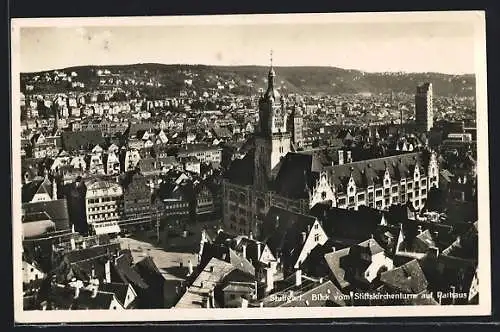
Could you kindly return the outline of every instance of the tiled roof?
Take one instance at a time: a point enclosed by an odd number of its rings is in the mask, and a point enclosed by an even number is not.
[[[51,298],[55,305],[56,306],[61,309],[78,310],[86,309],[91,310],[110,309],[112,302],[115,297],[114,293],[98,291],[96,297],[92,297],[92,291],[82,288],[80,291],[78,298],[74,299],[75,288],[55,286],[52,290],[52,294]]]
[[[23,203],[22,207],[26,214],[40,212],[44,212],[48,214],[50,218],[55,224],[57,230],[64,230],[70,228],[69,223],[69,219],[68,208],[66,199],[59,199],[57,200],[46,201]]]
[[[44,180],[39,180],[33,181],[23,185],[22,190],[22,203],[30,202],[36,194],[48,194],[52,198],[52,183],[46,178],[42,179]]]
[[[413,260],[392,270],[382,273],[380,279],[383,283],[393,289],[409,294],[417,294],[427,290],[428,283],[424,273],[418,261],[417,260]]]
[[[216,285],[227,275],[231,272],[236,269],[232,264],[216,258],[212,258],[180,299],[174,308],[201,308],[205,307],[210,291],[213,291]]]
[[[367,240],[362,242],[359,244],[360,246],[368,248],[371,254],[371,255],[375,255],[379,253],[384,252],[384,249],[373,239],[371,238]]]
[[[345,306],[346,304],[342,298],[342,293],[331,281],[327,281],[312,288],[303,292],[300,292],[300,295],[293,297],[291,301],[285,303],[280,307],[306,307],[329,306]],[[313,295],[321,294],[325,296],[322,298],[318,296]],[[326,295],[328,298],[326,299]]]
[[[301,246],[303,243],[301,232],[309,233],[308,228],[312,226],[316,219],[312,216],[292,212],[278,207],[272,206],[269,210],[265,218],[264,227],[262,234],[265,234],[265,238],[263,242],[267,244],[272,253],[276,256],[278,249],[283,254],[289,255],[293,254],[288,258],[292,259],[300,254]]]
[[[351,283],[345,279],[346,270],[341,266],[341,259],[348,256],[351,248],[343,248],[345,249],[336,250],[335,252],[331,252],[324,255],[326,261],[330,269],[338,284],[342,289],[348,287]]]
[[[468,292],[477,267],[477,260],[469,259],[464,259],[456,257],[444,255],[440,255],[436,258],[429,255],[420,260],[420,263],[430,286],[429,285],[430,290],[437,290],[448,291],[451,285],[455,286],[457,292]]]
[[[129,284],[112,282],[110,283],[104,282],[99,285],[99,291],[107,292],[110,293],[114,293],[116,298],[120,303],[121,305],[125,307],[124,304],[127,298],[127,294],[129,289],[133,287]]]

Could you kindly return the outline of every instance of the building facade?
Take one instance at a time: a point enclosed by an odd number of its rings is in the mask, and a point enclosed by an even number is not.
[[[433,126],[433,96],[432,83],[425,83],[417,86],[415,98],[415,120],[418,128],[422,131],[428,132]]]
[[[87,183],[87,189],[85,197],[85,206],[87,223],[92,232],[97,234],[110,233],[119,233],[119,228],[118,223],[123,213],[123,190],[119,183],[101,180],[94,180]]]

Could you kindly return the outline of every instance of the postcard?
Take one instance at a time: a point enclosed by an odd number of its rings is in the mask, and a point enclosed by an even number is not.
[[[14,304],[16,323],[82,323],[317,318],[481,316],[491,315],[491,291],[485,16],[481,11],[425,12],[65,18],[17,18],[11,20],[12,92],[12,168]]]

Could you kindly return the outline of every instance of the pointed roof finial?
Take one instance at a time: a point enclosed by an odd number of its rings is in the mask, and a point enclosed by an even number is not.
[[[275,73],[273,67],[273,52],[271,49],[270,54],[270,67],[268,76],[270,77],[274,77],[275,75]]]

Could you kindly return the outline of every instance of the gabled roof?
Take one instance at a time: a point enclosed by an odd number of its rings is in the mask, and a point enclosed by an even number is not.
[[[146,289],[150,286],[143,280],[141,276],[136,270],[132,268],[130,257],[124,254],[117,257],[115,261],[114,268],[122,282],[127,284],[131,284],[137,288]]]
[[[332,273],[338,284],[342,289],[348,287],[351,283],[345,279],[346,270],[341,266],[341,259],[348,256],[351,248],[343,248],[345,249],[336,250],[335,252],[331,252],[324,255],[326,261]]]
[[[369,249],[371,255],[375,255],[379,253],[384,252],[384,249],[372,238],[369,239],[360,243],[359,245],[363,247],[365,247]]]
[[[439,290],[448,291],[451,285],[455,286],[456,292],[468,292],[475,274],[478,265],[477,260],[471,259],[466,259],[440,254],[437,258],[433,256],[429,255],[420,260],[420,264],[429,283],[430,290]]]
[[[416,260],[412,260],[407,263],[392,270],[382,273],[380,278],[381,282],[388,286],[390,288],[409,294],[418,294],[427,290],[428,283],[424,273],[418,261]]]
[[[111,292],[98,291],[95,297],[92,296],[92,292],[84,288],[80,289],[79,297],[74,300],[75,288],[55,286],[56,287],[52,287],[51,295],[51,300],[54,302],[55,306],[61,309],[72,310],[80,310],[85,309],[89,310],[110,309],[112,303],[115,296],[115,294]]]
[[[315,217],[289,211],[278,207],[272,206],[269,210],[265,218],[264,227],[262,234],[266,235],[263,241],[267,244],[273,255],[277,256],[277,251],[281,251],[282,254],[292,254],[291,258],[300,254],[301,248],[301,244],[303,244],[302,235],[301,233],[305,232],[308,236],[310,229],[316,220]]]
[[[212,258],[199,274],[191,285],[180,299],[175,306],[175,308],[198,308],[206,306],[206,302],[209,296],[209,292],[214,290],[215,286],[230,273],[236,269],[233,265],[225,261],[216,258]]]
[[[36,194],[48,194],[52,198],[52,184],[48,178],[44,178],[43,180],[36,180],[26,184],[22,188],[22,203],[30,202]]]

